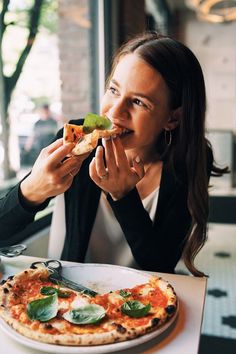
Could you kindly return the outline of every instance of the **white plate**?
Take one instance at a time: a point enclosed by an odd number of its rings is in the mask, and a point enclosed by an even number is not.
[[[89,287],[101,293],[128,287],[130,288],[136,285],[147,282],[150,277],[149,274],[130,268],[118,266],[102,264],[80,264],[82,265],[70,266],[63,266],[63,270],[62,275],[74,281]],[[161,328],[155,331],[135,339],[113,344],[94,346],[62,346],[43,343],[29,339],[20,334],[13,329],[4,321],[0,318],[0,327],[5,333],[18,342],[28,347],[50,353],[75,354],[102,354],[120,351],[126,349],[142,344],[158,336],[169,328],[175,320],[177,315],[178,310],[175,315]]]

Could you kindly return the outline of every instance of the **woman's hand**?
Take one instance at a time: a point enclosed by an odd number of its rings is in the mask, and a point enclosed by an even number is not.
[[[63,139],[58,139],[50,145],[42,150],[34,164],[34,165],[30,174],[26,179],[22,181],[20,188],[23,196],[27,201],[35,205],[43,203],[47,198],[58,195],[66,191],[71,185],[74,177],[78,172],[84,159],[89,155],[85,154],[80,156],[73,156],[66,159],[65,158],[71,151],[74,147],[74,143],[63,145]]]
[[[143,164],[139,157],[140,156],[136,156],[132,162],[132,167],[130,164],[125,153],[124,149],[119,137],[103,141],[105,149],[101,146],[98,147],[95,156],[90,164],[89,170],[90,176],[95,183],[102,189],[111,195],[113,200],[117,200],[123,197],[136,186],[136,185],[143,177],[145,173]],[[105,155],[106,167],[104,161],[104,149],[105,151]]]

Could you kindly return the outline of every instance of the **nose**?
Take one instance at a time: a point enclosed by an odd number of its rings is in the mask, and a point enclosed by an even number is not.
[[[128,119],[129,115],[127,104],[122,100],[120,99],[113,103],[109,110],[109,114],[110,118],[113,122],[114,123],[124,120]]]

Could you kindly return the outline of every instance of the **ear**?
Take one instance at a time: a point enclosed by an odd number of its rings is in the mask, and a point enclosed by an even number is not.
[[[168,120],[166,125],[165,126],[165,130],[174,130],[179,124],[182,118],[182,107],[178,107],[178,108],[172,111],[171,110],[170,116]]]

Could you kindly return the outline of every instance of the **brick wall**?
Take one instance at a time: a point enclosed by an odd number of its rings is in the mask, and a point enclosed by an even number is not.
[[[90,49],[88,45],[90,42],[90,38],[91,24],[89,16],[89,10],[88,6],[89,2],[86,0],[59,0],[59,31],[58,35],[59,39],[60,73],[61,77],[61,89],[62,111],[65,120],[72,119],[84,116],[87,112],[91,111],[91,100],[90,53]]]
[[[62,112],[66,120],[84,116],[86,113],[93,110],[94,104],[91,99],[94,98],[94,80],[96,68],[91,65],[91,61],[94,56],[90,45],[92,36],[94,36],[94,32],[91,27],[93,22],[90,18],[90,11],[89,6],[95,6],[95,1],[83,0],[59,0],[59,32],[58,34],[59,40],[60,72],[61,78],[61,90]],[[118,40],[118,45],[124,42],[132,35],[142,32],[145,28],[145,23],[144,0],[109,0],[114,2],[113,4],[117,12],[114,18],[118,19],[116,27]],[[115,21],[112,16],[111,21]],[[114,42],[109,44],[113,46]]]
[[[120,23],[119,36],[120,44],[126,41],[131,37],[140,33],[144,31],[146,26],[145,4],[145,0],[119,0],[120,12]]]

